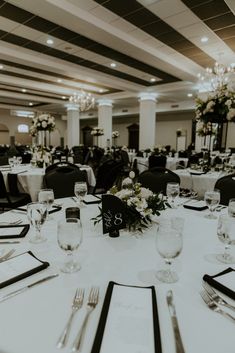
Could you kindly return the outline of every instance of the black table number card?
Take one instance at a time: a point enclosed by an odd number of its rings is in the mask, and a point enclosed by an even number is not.
[[[125,216],[125,208],[122,201],[117,197],[113,195],[108,194],[106,195],[102,195],[102,216],[103,230],[103,234],[109,233],[110,237],[115,237],[119,236],[119,230],[124,228],[126,227]]]

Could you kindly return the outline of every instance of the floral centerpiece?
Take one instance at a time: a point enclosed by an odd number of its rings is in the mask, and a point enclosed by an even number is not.
[[[104,135],[104,131],[103,128],[95,127],[94,127],[91,132],[91,135],[96,136],[100,136]]]
[[[125,178],[122,184],[122,189],[118,190],[117,186],[114,186],[107,192],[117,197],[123,202],[125,209],[125,219],[127,227],[129,231],[135,231],[142,232],[150,226],[152,222],[152,215],[160,215],[160,211],[165,210],[167,205],[167,203],[163,200],[163,196],[161,193],[155,194],[150,190],[146,188],[142,187],[140,183],[133,183],[132,178]],[[100,207],[101,212],[95,219],[94,217],[95,224],[102,220],[102,211]]]
[[[32,119],[32,125],[30,128],[30,132],[32,136],[36,136],[38,133],[38,131],[48,131],[50,132],[54,130],[55,128],[55,118],[50,114],[44,113],[40,115],[39,115]]]
[[[217,135],[216,134],[216,130],[213,126],[211,122],[206,123],[202,122],[199,122],[197,126],[197,130],[196,131],[197,135],[202,137],[207,136]]]
[[[119,137],[120,136],[119,131],[113,131],[112,134],[112,138],[115,139]]]
[[[196,120],[204,122],[205,124],[209,122],[214,122],[233,121],[235,122],[235,92],[229,89],[227,85],[223,85],[222,87],[217,89],[209,94],[205,99],[201,98],[196,98],[196,107],[195,111],[196,115]]]
[[[52,158],[51,154],[50,149],[44,146],[33,146],[31,150],[32,156],[31,162],[32,164],[38,166],[36,167],[42,168],[47,166],[50,165]]]

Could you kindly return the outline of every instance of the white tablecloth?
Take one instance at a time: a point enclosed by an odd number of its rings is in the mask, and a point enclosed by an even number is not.
[[[47,238],[46,243],[35,245],[28,242],[30,233],[23,239],[21,244],[15,244],[16,255],[30,249],[41,259],[51,262],[49,268],[15,284],[0,290],[0,296],[24,286],[52,273],[60,273],[59,277],[32,288],[23,293],[0,304],[0,321],[1,353],[58,353],[56,343],[70,312],[72,299],[77,287],[86,288],[85,303],[91,286],[96,285],[100,287],[100,297],[99,304],[89,317],[82,353],[89,353],[94,338],[105,293],[108,284],[111,280],[125,284],[144,286],[154,285],[156,289],[163,353],[175,353],[173,334],[169,313],[166,302],[166,294],[169,289],[173,290],[178,319],[183,342],[187,353],[234,353],[235,342],[234,323],[220,315],[208,309],[199,294],[202,287],[202,278],[205,273],[214,274],[224,270],[227,266],[214,260],[210,254],[222,252],[222,246],[216,235],[216,229],[217,221],[203,218],[205,213],[181,209],[171,212],[185,217],[184,242],[183,251],[175,261],[175,267],[179,276],[179,281],[174,284],[164,284],[155,279],[155,270],[163,267],[163,262],[156,250],[154,239],[156,231],[155,225],[141,236],[137,238],[124,232],[119,238],[110,238],[101,234],[101,225],[94,226],[89,220],[93,216],[97,215],[97,205],[88,205],[80,211],[84,229],[83,243],[78,251],[77,256],[83,268],[75,274],[61,274],[59,269],[64,259],[64,255],[57,245],[56,220],[63,216],[65,207],[74,205],[72,200],[67,199],[61,211],[52,215],[53,220],[45,224],[43,231]],[[68,345],[63,349],[64,353],[71,353],[71,346],[83,317],[85,305],[83,309],[78,312],[73,323]],[[4,219],[15,219],[26,216],[12,212],[0,215],[0,222]],[[9,245],[1,245],[2,250],[14,247]]]
[[[29,165],[25,165],[27,166],[21,166],[14,170],[13,172],[17,172],[16,173],[20,172],[20,174],[18,174],[18,179],[19,183],[22,188],[22,191],[29,193],[31,197],[32,201],[37,201],[38,195],[39,190],[42,188],[43,182],[43,177],[46,171],[42,168],[33,168]],[[89,166],[80,166],[81,171],[82,170],[86,170],[88,179],[88,182],[90,186],[95,186],[96,181],[94,173],[91,167]],[[7,172],[2,170],[4,177],[5,183],[7,179],[7,174],[9,171]]]
[[[167,158],[166,168],[172,170],[176,169],[177,164],[181,161],[183,161],[185,165],[185,167],[187,166],[188,158],[169,157],[168,157]],[[147,170],[149,166],[148,159],[149,158],[141,157],[136,157],[133,159],[137,159],[137,168],[138,168],[140,173],[141,173],[145,170]]]
[[[181,188],[185,188],[192,189],[197,192],[199,197],[204,197],[204,193],[207,191],[213,190],[216,182],[219,178],[225,175],[223,172],[210,172],[205,174],[199,175],[191,175],[189,170],[185,170],[174,170],[174,172],[178,174],[180,177],[180,186]],[[197,172],[192,170],[192,172]]]

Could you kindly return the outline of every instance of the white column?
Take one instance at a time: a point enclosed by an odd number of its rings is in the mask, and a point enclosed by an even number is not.
[[[112,145],[112,101],[110,100],[105,99],[101,99],[97,101],[98,103],[98,127],[103,129],[104,133],[104,135],[99,137],[99,141],[98,142],[100,147],[104,148]]]
[[[66,105],[67,111],[67,143],[69,148],[76,146],[80,144],[80,128],[79,109],[79,105],[77,104],[68,104]]]
[[[147,92],[139,95],[140,108],[139,121],[140,128],[139,133],[139,148],[140,150],[149,148],[153,148],[155,145],[155,138],[156,116],[155,117],[156,110],[156,94],[152,93],[147,93]]]

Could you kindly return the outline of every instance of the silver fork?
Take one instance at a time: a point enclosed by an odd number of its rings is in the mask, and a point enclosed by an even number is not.
[[[83,322],[79,331],[76,337],[72,347],[72,352],[78,352],[81,345],[82,340],[85,332],[86,327],[90,313],[93,311],[96,306],[98,302],[99,296],[99,288],[97,287],[92,287],[89,295],[86,310],[86,314],[83,320]]]
[[[235,306],[234,306],[230,304],[226,301],[220,296],[217,293],[210,285],[205,282],[204,284],[203,282],[203,286],[206,291],[211,298],[212,300],[221,305],[228,307],[230,309],[235,311]]]
[[[11,249],[11,250],[6,253],[6,254],[1,257],[0,258],[0,262],[2,262],[8,259],[15,251],[15,249]]]
[[[71,328],[71,326],[75,313],[82,307],[84,295],[84,289],[77,289],[74,296],[72,304],[72,311],[65,327],[57,342],[57,347],[59,348],[63,348],[66,344],[68,340],[69,333]]]
[[[200,292],[200,294],[202,298],[208,307],[212,310],[228,318],[234,322],[235,322],[235,318],[231,315],[228,313],[224,311],[217,305],[215,301],[212,300],[205,290],[204,290]]]

